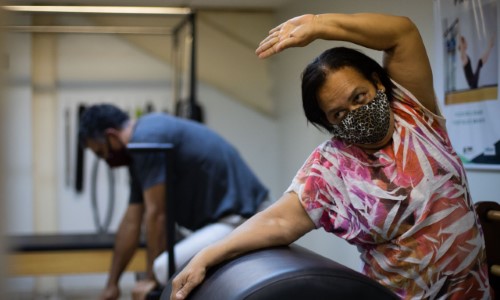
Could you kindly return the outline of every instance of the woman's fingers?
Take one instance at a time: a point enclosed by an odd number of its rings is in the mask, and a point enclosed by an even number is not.
[[[205,271],[201,270],[196,271],[193,269],[188,269],[182,272],[173,280],[172,285],[172,291],[170,296],[170,300],[182,300],[186,298],[192,290],[202,282],[205,276]]]
[[[290,26],[284,26],[287,24],[284,24],[277,27],[276,30],[272,30],[268,36],[261,42],[256,50],[256,54],[261,58],[264,58],[279,52],[286,47],[282,47],[285,45],[287,46],[291,44],[288,40],[290,37],[290,33],[294,28]]]
[[[172,283],[172,291],[170,296],[170,300],[181,300],[186,298],[189,293],[191,289],[189,287],[190,285],[188,280],[186,283],[184,278],[180,278],[178,277],[183,275],[181,274],[174,279]]]
[[[193,290],[196,285],[189,281],[188,281],[174,294],[175,296],[174,300],[182,300],[186,298],[189,293]]]
[[[261,58],[269,56],[269,54],[272,54],[277,52],[275,48],[276,44],[277,44],[278,40],[276,37],[265,42],[259,46],[256,50],[256,54]]]
[[[274,39],[277,39],[278,37],[278,33],[276,32],[272,34],[271,34],[265,38],[265,39],[260,42],[259,47],[262,46],[262,45],[267,43]]]
[[[308,15],[304,15],[293,18],[285,22],[270,30],[268,35],[265,39],[261,41],[256,51],[259,58],[266,58],[287,48],[291,47],[304,46],[310,43],[314,39],[314,35],[310,33],[316,16],[310,14]]]
[[[282,23],[279,25],[275,27],[269,31],[269,35],[270,35],[276,32],[279,32],[286,22]]]

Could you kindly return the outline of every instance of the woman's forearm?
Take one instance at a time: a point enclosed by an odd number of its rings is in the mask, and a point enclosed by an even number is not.
[[[317,34],[318,38],[329,40],[340,40],[354,43],[369,48],[377,50],[388,50],[396,46],[401,39],[409,34],[418,34],[417,28],[409,18],[403,17],[378,14],[369,13],[349,14],[343,14],[330,13],[324,14],[316,15],[315,19]]]
[[[207,267],[213,266],[219,263],[250,251],[270,247],[290,244],[314,228],[314,225],[301,206],[296,194],[287,194],[276,203],[264,211],[257,214],[237,228],[223,240],[201,251],[205,257]]]
[[[222,262],[250,251],[273,246],[289,244],[294,241],[307,232],[313,229],[314,225],[300,203],[297,194],[290,193],[285,195],[279,200],[264,211],[257,214],[236,229],[228,236],[224,239],[200,251],[176,277],[172,283],[172,290],[171,299],[185,299],[190,292],[203,281],[209,268]]]

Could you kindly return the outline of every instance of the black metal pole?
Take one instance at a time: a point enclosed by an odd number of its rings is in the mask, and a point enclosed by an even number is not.
[[[173,146],[165,151],[166,171],[166,195],[167,203],[166,207],[167,225],[167,237],[168,259],[169,257],[168,266],[168,279],[176,272],[174,246],[176,241],[175,226],[175,222],[174,218],[175,214],[174,187],[173,177],[174,171],[173,165],[174,157],[174,148]]]
[[[165,205],[167,220],[166,225],[167,239],[168,265],[167,278],[171,278],[175,271],[175,259],[174,246],[176,241],[175,236],[175,222],[174,218],[175,214],[174,187],[174,174],[173,165],[175,148],[173,144],[167,143],[128,143],[127,148],[130,152],[149,153],[159,152],[164,153],[165,157],[166,183],[166,189],[165,193],[166,201]]]
[[[197,48],[196,41],[196,14],[192,12],[189,16],[191,31],[191,40],[192,38],[191,46],[191,53],[190,76],[190,117],[193,117],[196,104],[196,89],[197,85],[196,70],[196,46]]]

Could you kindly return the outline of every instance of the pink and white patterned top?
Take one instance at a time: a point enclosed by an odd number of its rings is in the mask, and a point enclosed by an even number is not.
[[[317,227],[333,233],[358,247],[363,263],[363,273],[392,290],[403,299],[488,299],[490,295],[483,235],[470,198],[465,171],[459,158],[453,150],[444,125],[444,119],[430,112],[408,91],[394,81],[395,87],[391,107],[394,113],[395,129],[391,143],[372,154],[333,138],[323,143],[314,150],[297,174],[288,190],[297,193],[304,208]]]

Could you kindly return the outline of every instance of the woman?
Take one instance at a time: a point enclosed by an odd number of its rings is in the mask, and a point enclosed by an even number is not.
[[[402,298],[453,298],[457,299],[490,298],[482,232],[472,207],[463,166],[452,148],[436,104],[430,64],[420,35],[415,25],[408,18],[376,14],[323,14],[298,16],[271,30],[268,37],[262,41],[256,52],[260,58],[268,57],[290,47],[305,46],[316,39],[341,40],[384,52],[383,68],[360,52],[345,48],[336,48],[325,51],[305,69],[302,79],[302,98],[306,116],[311,123],[330,132],[333,137],[315,149],[297,174],[287,192],[272,206],[250,219],[222,241],[202,250],[173,281],[172,299],[182,299],[203,280],[208,268],[242,253],[265,247],[290,244],[312,229],[321,227],[358,246],[364,266],[363,273],[389,288]]]
[[[478,88],[479,78],[480,72],[482,68],[487,62],[491,52],[494,46],[495,37],[493,36],[491,37],[487,47],[479,59],[474,71],[473,68],[470,57],[467,52],[468,48],[468,43],[465,37],[462,34],[459,38],[458,48],[460,52],[460,57],[464,71],[464,75],[468,84],[470,89],[474,89]]]

